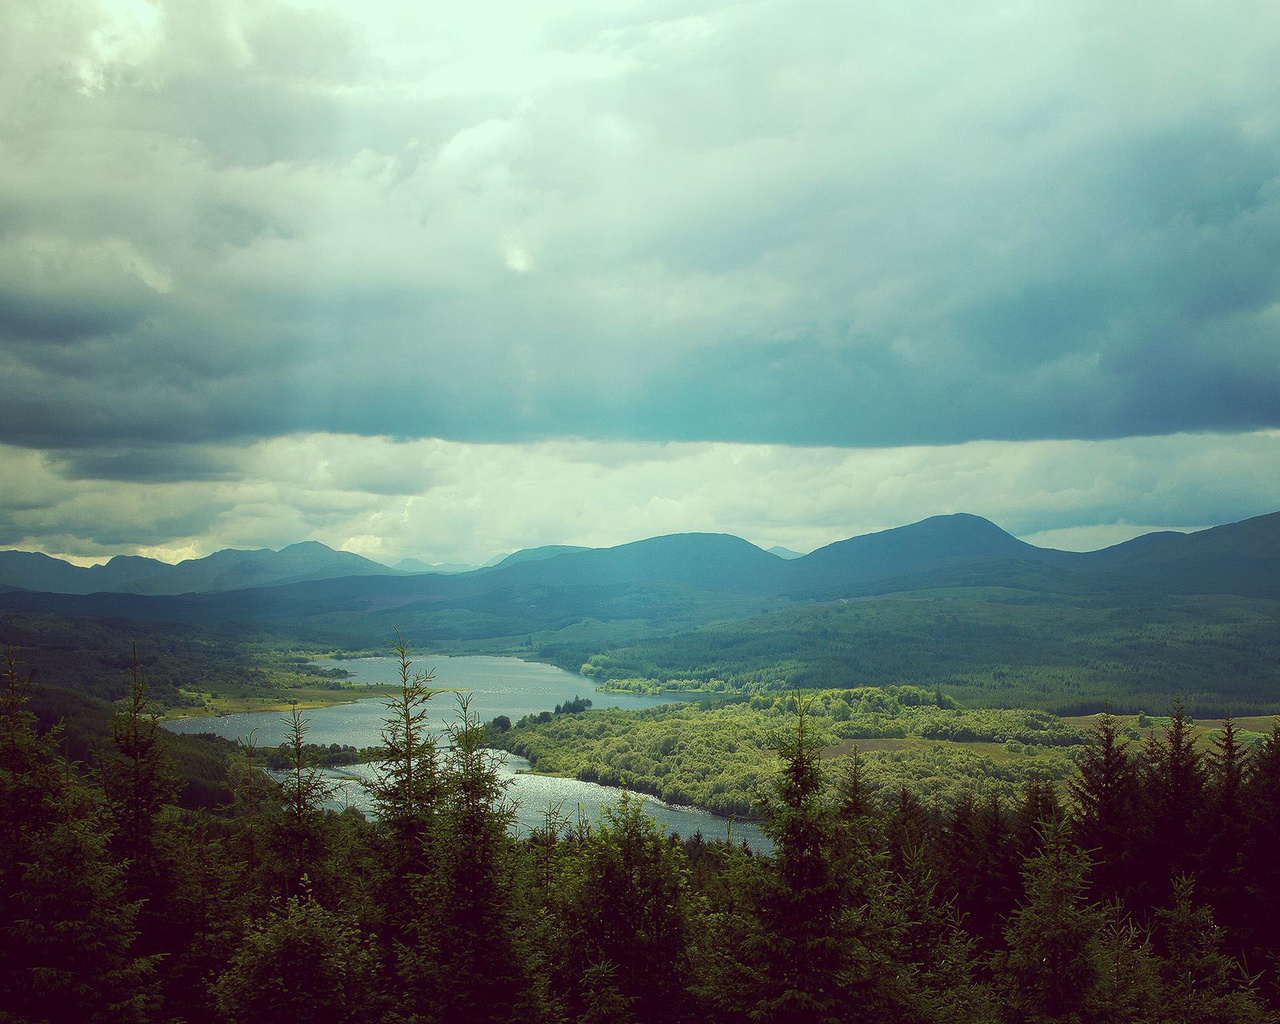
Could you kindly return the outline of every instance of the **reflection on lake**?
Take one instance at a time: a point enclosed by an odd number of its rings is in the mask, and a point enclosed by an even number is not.
[[[516,817],[512,831],[521,837],[544,826],[548,808],[574,822],[580,815],[589,822],[597,821],[602,808],[619,800],[620,790],[582,781],[529,774],[529,763],[519,756],[495,750],[500,777],[509,781],[507,793],[515,807]],[[644,794],[632,794],[642,802],[643,809],[669,831],[687,838],[699,832],[707,839],[724,839],[729,833],[730,821],[694,808],[671,805]],[[371,817],[374,812],[373,800],[366,789],[355,780],[369,778],[376,767],[369,765],[357,765],[324,772],[329,780],[340,785],[329,805],[339,810],[350,804]],[[734,821],[731,834],[734,842],[745,842],[754,850],[768,852],[773,846],[755,824]]]
[[[539,713],[580,696],[591,698],[594,707],[645,708],[681,699],[678,695],[659,697],[597,691],[592,681],[552,666],[499,657],[452,657],[434,656],[416,661],[412,669],[435,669],[434,687],[471,693],[471,711],[484,722],[504,714],[514,722],[525,715]],[[364,747],[380,745],[386,697],[356,699],[357,689],[350,703],[304,711],[310,722],[306,742],[327,745],[333,743]],[[195,718],[170,721],[167,726],[178,732],[210,732],[232,739],[245,739],[255,730],[258,746],[275,746],[287,738],[286,718],[279,713],[246,712],[211,718]],[[347,682],[354,685],[399,684],[398,659],[381,657],[344,660],[320,659],[314,663],[321,668],[343,668],[352,674]],[[457,702],[455,693],[437,693],[428,705],[432,727],[442,734],[446,725],[456,721]]]
[[[484,722],[503,714],[513,720],[553,708],[577,696],[590,697],[594,707],[644,708],[681,698],[599,692],[591,681],[551,666],[498,657],[428,657],[416,661],[414,668],[435,669],[434,686],[471,692],[471,710]],[[517,806],[517,833],[524,834],[543,823],[547,809],[557,807],[572,818],[580,812],[594,822],[601,807],[617,800],[619,790],[586,782],[527,774],[528,762],[512,755],[503,755],[502,774],[512,780],[508,792]],[[383,696],[303,712],[309,721],[306,742],[328,745],[335,743],[361,747],[379,746],[386,710]],[[251,735],[258,746],[276,746],[287,738],[287,713],[254,712],[169,721],[165,726],[181,733],[209,732],[231,739],[247,740]],[[643,797],[645,810],[670,830],[688,837],[699,831],[707,838],[724,838],[728,821],[707,812],[664,804],[655,798]],[[390,657],[344,660],[320,659],[318,667],[347,669],[354,684],[399,683],[398,661]],[[457,703],[454,693],[439,693],[430,701],[431,725],[439,732],[456,719]],[[769,842],[755,825],[734,823],[733,836],[758,850],[770,848]],[[372,803],[362,787],[347,785],[337,797],[337,807],[349,803],[371,814]],[[329,773],[332,778],[357,776],[369,766],[356,766]]]

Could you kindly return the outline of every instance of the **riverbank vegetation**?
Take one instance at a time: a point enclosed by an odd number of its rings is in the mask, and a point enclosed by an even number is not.
[[[305,716],[297,715],[280,784],[264,775],[259,751],[237,752],[229,801],[215,813],[181,811],[171,744],[152,713],[141,673],[116,711],[108,743],[88,766],[66,757],[57,730],[42,731],[30,709],[28,677],[11,655],[0,687],[0,941],[0,999],[9,1020],[246,1022],[268,1020],[546,1022],[856,1021],[1257,1023],[1273,1019],[1280,931],[1280,731],[1246,749],[1232,724],[1197,745],[1182,708],[1136,743],[1119,720],[1103,716],[1086,737],[1023,713],[987,717],[929,700],[930,692],[847,690],[701,710],[726,733],[749,714],[770,726],[752,741],[772,745],[759,806],[775,851],[767,857],[706,837],[670,838],[625,795],[596,822],[570,822],[553,813],[533,836],[512,838],[504,789],[464,699],[446,744],[418,728],[431,691],[406,663],[400,703],[388,710],[377,820],[323,811],[325,786],[305,742]],[[969,729],[983,744],[1022,743],[1018,729],[1043,734],[1042,750],[1078,752],[1062,789],[1033,776],[1011,791],[980,787],[945,802],[877,786],[869,757],[823,758],[862,728],[888,729],[895,718],[912,723],[905,736],[864,736],[866,744],[922,740],[925,729]],[[569,711],[553,717],[555,727],[608,725],[608,714]],[[866,704],[884,719],[861,727],[853,710]],[[653,740],[665,746],[668,720],[652,715]]]
[[[910,686],[812,691],[803,696],[767,694],[713,705],[677,703],[637,711],[608,709],[585,714],[527,716],[508,730],[492,730],[491,743],[527,758],[538,771],[642,791],[674,804],[691,804],[726,816],[757,817],[759,801],[778,768],[774,751],[799,699],[805,700],[811,737],[832,756],[858,750],[865,759],[865,782],[879,799],[888,799],[905,785],[925,802],[949,806],[962,791],[992,792],[1008,802],[1033,779],[1064,780],[1088,733],[1046,712],[1030,710],[963,709],[943,693]]]

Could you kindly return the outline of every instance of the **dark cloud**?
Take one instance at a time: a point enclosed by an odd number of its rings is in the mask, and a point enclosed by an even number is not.
[[[570,13],[518,43],[527,63],[496,56],[486,77],[440,42],[394,39],[400,11],[366,23],[270,3],[251,13],[167,5],[144,45],[95,57],[92,19],[28,28],[36,52],[13,76],[18,97],[42,118],[0,122],[0,442],[60,450],[65,473],[103,479],[215,479],[230,469],[192,457],[193,446],[314,431],[503,442],[569,437],[869,446],[948,444],[973,439],[1097,438],[1280,426],[1280,138],[1272,114],[1278,86],[1261,42],[1280,37],[1275,19],[1238,7],[1212,15],[1214,37],[1240,43],[1231,77],[1186,40],[1208,15],[1189,11],[1139,34],[1119,12],[1097,32],[1069,9],[1028,19],[994,3],[921,21],[876,5],[854,8],[814,1],[793,18],[771,8],[703,7],[639,19],[591,10]],[[461,13],[441,32],[499,32]]]
[[[104,450],[91,448],[49,453],[51,463],[62,477],[72,480],[125,481],[144,483],[158,483],[233,480],[243,471],[242,460],[226,449],[201,446],[166,444],[161,446],[120,448],[112,446]]]

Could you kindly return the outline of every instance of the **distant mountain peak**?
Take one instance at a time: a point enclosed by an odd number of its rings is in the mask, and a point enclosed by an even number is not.
[[[340,554],[353,554],[339,549],[334,549],[324,543],[314,540],[308,540],[291,544],[279,549],[278,554],[293,553],[319,553],[328,552]]]
[[[571,554],[592,549],[583,546],[567,545],[545,545],[540,547],[521,549],[485,564],[486,568],[507,567],[516,564],[527,562],[544,560],[566,554]]]

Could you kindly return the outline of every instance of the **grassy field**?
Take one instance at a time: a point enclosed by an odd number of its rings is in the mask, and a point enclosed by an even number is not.
[[[272,695],[231,694],[185,689],[180,691],[184,701],[180,706],[163,708],[163,718],[176,719],[221,715],[244,712],[287,712],[295,708],[310,709],[348,703],[362,698],[388,695],[396,691],[393,686],[386,685],[334,688],[301,684],[289,685],[275,685]]]

